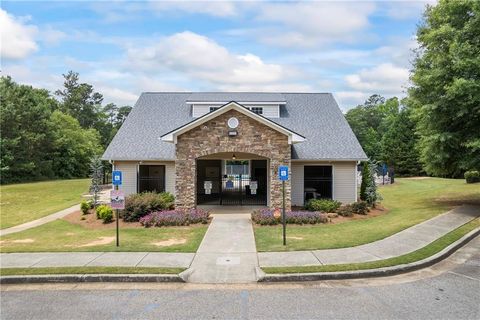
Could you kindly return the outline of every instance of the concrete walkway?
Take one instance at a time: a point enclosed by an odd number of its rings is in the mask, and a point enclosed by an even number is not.
[[[260,267],[287,266],[323,265],[334,264],[355,263],[386,259],[402,255],[419,249],[466,223],[476,217],[480,216],[480,207],[476,206],[464,205],[448,212],[402,231],[384,239],[367,244],[349,248],[306,251],[276,252],[264,252],[258,253]]]
[[[187,281],[197,283],[237,283],[254,282],[257,280],[255,270],[258,265],[257,255],[252,224],[250,218],[250,214],[229,214],[227,215],[215,215],[197,252],[190,267]]]
[[[193,260],[195,253],[173,253],[151,252],[64,252],[55,253],[44,252],[40,253],[4,253],[0,254],[0,267],[3,268],[29,268],[52,267],[74,267],[97,266],[134,267],[171,267],[188,268]]]
[[[31,221],[23,224],[8,228],[0,230],[0,236],[8,235],[8,234],[20,232],[28,229],[33,228],[64,217],[65,216],[76,211],[80,210],[80,205],[78,204],[73,206],[36,220]]]

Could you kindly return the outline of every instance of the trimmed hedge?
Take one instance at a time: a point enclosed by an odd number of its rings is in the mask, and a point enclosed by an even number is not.
[[[336,211],[341,205],[342,204],[338,201],[333,200],[329,199],[310,199],[306,204],[305,208],[309,211],[315,211],[332,212],[336,212]]]
[[[320,212],[302,211],[286,211],[286,223],[291,224],[308,224],[327,223],[328,219],[325,213]],[[274,210],[268,209],[260,209],[262,210],[257,210],[252,213],[252,221],[258,224],[263,225],[276,225],[282,223],[281,216],[275,218]]]
[[[480,172],[475,170],[471,170],[473,171],[469,171],[465,172],[464,176],[466,180],[466,183],[476,183],[480,182]]]
[[[143,217],[153,212],[158,211],[169,210],[173,209],[174,205],[174,197],[171,193],[165,192],[160,193],[148,192],[143,193],[128,196],[125,200],[125,209],[121,213],[123,220],[127,222],[132,222],[139,221]]]

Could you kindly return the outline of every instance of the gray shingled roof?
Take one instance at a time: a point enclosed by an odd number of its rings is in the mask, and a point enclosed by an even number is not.
[[[102,158],[110,160],[174,160],[175,156],[174,144],[162,141],[160,137],[166,133],[183,125],[193,120],[191,112],[191,106],[185,102],[190,101],[254,101],[258,102],[273,101],[286,101],[285,105],[281,107],[281,118],[269,118],[279,124],[306,137],[306,141],[292,146],[292,159],[320,160],[327,159],[337,160],[358,159],[366,159],[366,155],[344,117],[332,95],[328,93],[143,93],[138,100],[130,114],[106,150]]]

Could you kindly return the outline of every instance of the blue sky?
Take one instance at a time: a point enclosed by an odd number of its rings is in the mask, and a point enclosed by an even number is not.
[[[2,74],[12,76],[16,81],[55,91],[62,86],[62,73],[72,70],[79,72],[81,81],[90,83],[105,96],[105,102],[132,105],[142,91],[272,91],[295,92],[333,92],[343,111],[361,103],[371,94],[378,93],[387,97],[403,95],[407,85],[412,56],[411,50],[416,47],[415,32],[425,6],[426,1],[364,1],[271,2],[195,1],[143,1],[19,2],[2,1],[0,14],[2,67]]]

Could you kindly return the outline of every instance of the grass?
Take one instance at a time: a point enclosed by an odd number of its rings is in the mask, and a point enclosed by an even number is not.
[[[476,228],[480,227],[480,219],[477,218],[452,231],[422,248],[413,252],[400,256],[387,259],[360,263],[348,264],[341,264],[314,266],[286,267],[269,267],[261,268],[267,273],[302,273],[325,272],[349,271],[381,268],[411,263],[425,259],[439,252],[465,235]]]
[[[43,217],[74,205],[81,201],[81,195],[88,191],[89,179],[78,179],[74,180],[56,180],[52,181],[28,183],[0,186],[1,201],[0,208],[0,229],[11,227],[17,225]]]
[[[47,267],[43,268],[0,268],[0,276],[25,275],[66,274],[178,274],[186,269],[182,268],[151,267],[150,267]]]
[[[381,187],[380,191],[384,199],[381,203],[390,211],[381,216],[335,224],[301,226],[287,225],[287,238],[287,246],[282,246],[282,226],[255,226],[254,231],[258,251],[283,251],[329,249],[355,246],[379,240],[419,223],[434,217],[454,207],[464,203],[475,203],[480,204],[480,186],[476,184],[466,184],[465,180],[433,178],[424,179],[397,179],[394,185]]]
[[[95,251],[133,251],[180,252],[196,252],[207,229],[207,225],[197,225],[185,227],[151,228],[120,228],[120,246],[117,248],[114,240],[107,244],[101,244],[84,247],[81,246],[101,239],[101,237],[115,237],[115,228],[111,229],[89,229],[79,225],[61,219],[27,230],[0,237],[0,252],[4,253],[15,252],[75,252],[86,251],[90,252]],[[153,242],[165,241],[171,239],[186,239],[185,243],[162,247],[154,245]]]

